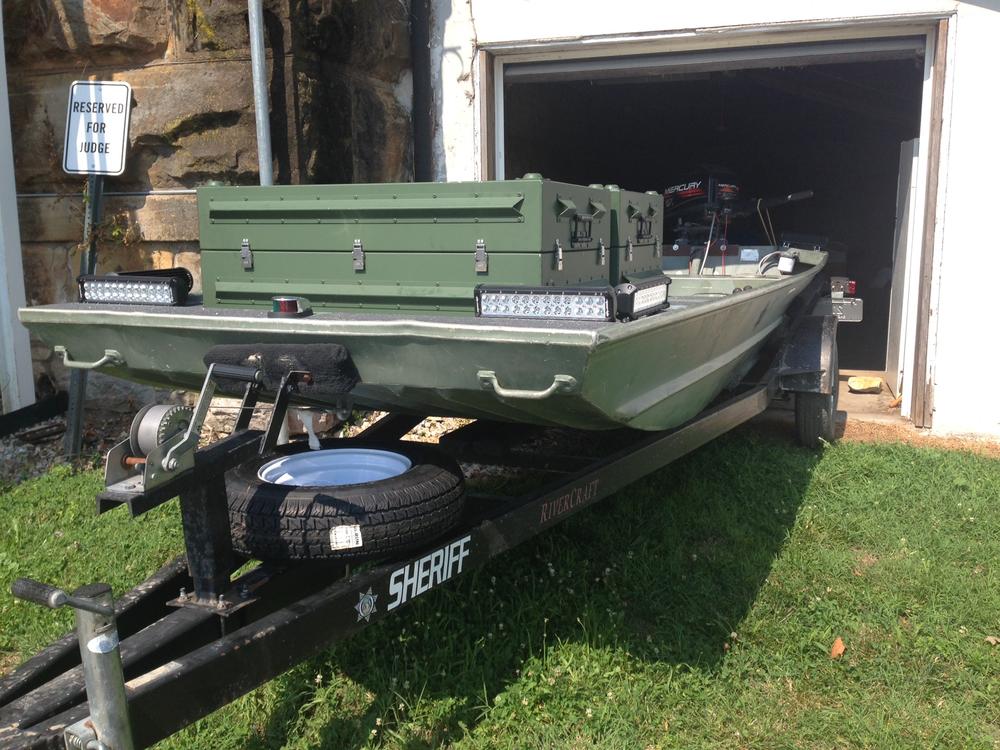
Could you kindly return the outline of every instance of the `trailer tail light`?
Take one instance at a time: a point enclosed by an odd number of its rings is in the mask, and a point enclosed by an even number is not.
[[[83,275],[78,277],[79,295],[80,302],[93,303],[176,306],[184,304],[193,285],[193,278],[188,270],[181,268],[153,270],[96,275]]]
[[[835,276],[830,278],[831,288],[831,296],[835,298],[842,298],[845,296],[855,296],[857,289],[857,284],[855,280],[848,279],[847,277]]]
[[[615,292],[609,287],[599,288],[531,287],[504,287],[480,285],[475,288],[476,317],[484,317],[610,321],[615,319]]]
[[[654,313],[669,307],[668,298],[669,277],[662,276],[657,278],[634,282],[626,282],[615,287],[617,302],[618,317],[624,320],[631,320]]]

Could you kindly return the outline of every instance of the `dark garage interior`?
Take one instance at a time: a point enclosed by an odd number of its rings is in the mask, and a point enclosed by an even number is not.
[[[745,196],[770,197],[811,188],[814,198],[773,210],[775,230],[830,236],[831,268],[858,281],[858,295],[865,299],[865,321],[858,325],[842,326],[839,336],[841,368],[884,370],[890,298],[900,143],[918,136],[923,80],[923,58],[912,54],[904,59],[632,77],[512,82],[505,84],[505,170],[507,178],[538,171],[547,178],[576,183],[615,183],[631,190],[660,190],[703,173],[702,165],[722,165],[736,174]],[[729,241],[751,243],[763,241],[758,222],[747,219],[734,226]],[[673,236],[667,229],[667,253]]]

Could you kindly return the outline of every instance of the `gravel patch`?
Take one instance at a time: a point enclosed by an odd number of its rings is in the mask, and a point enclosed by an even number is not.
[[[44,426],[62,427],[51,436],[37,442],[29,442],[15,435],[0,438],[0,487],[12,485],[40,476],[56,465],[66,463],[63,448],[65,429],[65,417],[57,417],[31,426],[32,431]],[[88,407],[84,415],[84,424],[80,457],[74,462],[77,467],[85,469],[103,466],[103,458],[107,451],[126,436],[131,422],[131,415],[94,409]]]
[[[36,444],[28,443],[12,435],[0,439],[0,486],[16,484],[45,473],[55,464],[63,462],[61,433],[55,439]],[[60,418],[41,423],[45,425],[59,423],[63,420]]]

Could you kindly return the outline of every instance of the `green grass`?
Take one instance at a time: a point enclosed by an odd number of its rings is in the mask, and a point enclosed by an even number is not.
[[[1000,635],[1000,462],[976,456],[895,445],[842,444],[814,453],[749,429],[728,435],[451,585],[423,596],[395,617],[371,627],[162,744],[170,748],[421,748],[445,745],[461,748],[607,747],[612,748],[1000,748],[1000,649],[985,638]],[[117,512],[96,520],[91,513],[99,476],[61,470],[0,495],[13,529],[0,544],[0,586],[23,574],[68,584],[108,579],[118,591],[146,575],[181,548],[178,524],[171,506],[133,522]],[[29,653],[67,627],[68,619],[0,597],[0,658]],[[828,651],[837,636],[847,645],[843,657],[833,661]]]
[[[124,511],[97,517],[95,496],[103,487],[103,476],[97,471],[75,472],[63,464],[39,478],[8,488],[0,487],[0,506],[4,515],[3,532],[0,536],[0,665],[7,669],[73,628],[73,613],[68,607],[53,612],[15,599],[9,594],[11,581],[23,576],[53,583],[69,590],[99,580],[109,583],[117,594],[129,589],[183,550],[179,516],[172,505],[163,506],[137,519],[129,519]]]

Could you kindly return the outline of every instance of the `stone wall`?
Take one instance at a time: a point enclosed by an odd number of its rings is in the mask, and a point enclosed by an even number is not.
[[[3,11],[16,177],[28,301],[33,305],[74,299],[83,223],[85,178],[63,174],[61,165],[68,87],[73,80],[125,80],[134,87],[127,172],[108,181],[98,260],[99,272],[182,265],[198,275],[197,211],[194,195],[176,193],[213,180],[228,184],[256,184],[258,172],[246,0],[3,0]],[[407,181],[412,178],[411,110],[412,88],[409,65],[408,0],[264,0],[275,183]],[[62,383],[66,376],[47,348],[35,341],[32,351],[38,376]]]

